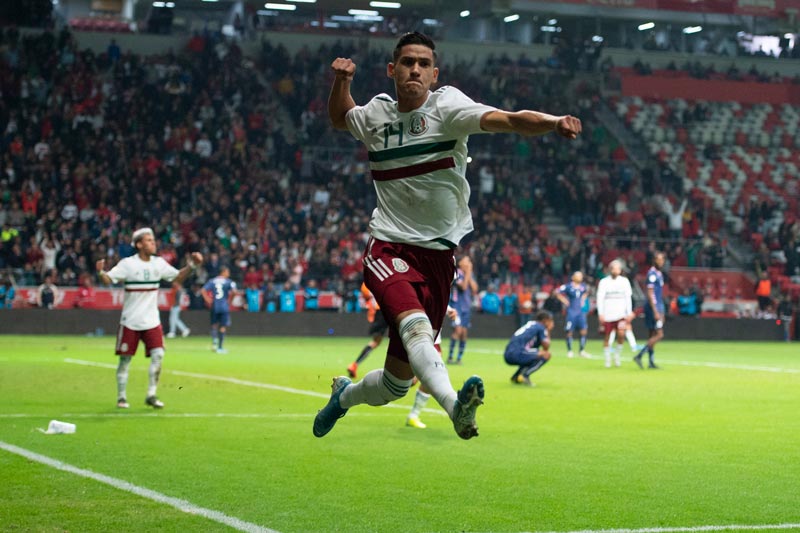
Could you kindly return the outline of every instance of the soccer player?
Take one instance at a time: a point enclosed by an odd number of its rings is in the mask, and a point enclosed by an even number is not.
[[[599,322],[603,329],[604,335],[604,347],[605,367],[610,369],[613,352],[614,365],[618,367],[622,364],[620,358],[623,347],[627,323],[634,318],[632,307],[632,290],[629,280],[622,275],[622,263],[618,260],[613,260],[609,265],[609,275],[601,279],[598,285],[597,296],[597,306]],[[616,346],[612,348],[610,341],[610,334],[616,330]]]
[[[588,297],[588,288],[583,282],[583,272],[577,271],[572,274],[571,282],[560,286],[556,295],[566,308],[566,323],[565,325],[567,350],[567,357],[571,359],[574,355],[573,350],[573,332],[577,330],[580,335],[580,348],[579,355],[584,358],[591,358],[591,356],[585,349],[587,341],[588,328],[587,323],[587,317],[584,311],[584,307]]]
[[[203,287],[202,291],[204,300],[211,310],[211,333],[213,350],[219,354],[228,354],[227,350],[223,347],[225,334],[227,329],[231,325],[230,312],[230,301],[233,296],[233,291],[236,290],[236,284],[230,278],[230,269],[226,266],[222,266],[218,275],[207,282]]]
[[[460,259],[455,281],[451,293],[450,304],[457,312],[457,318],[452,322],[453,332],[451,337],[447,364],[461,364],[468,336],[468,331],[471,326],[471,309],[473,296],[478,293],[478,286],[473,277],[473,265],[469,256],[465,256]],[[453,360],[454,349],[457,342],[458,344],[457,360]]]
[[[665,254],[659,251],[653,255],[653,264],[646,274],[647,284],[647,301],[644,307],[645,315],[645,323],[649,333],[649,337],[647,343],[633,359],[639,367],[643,370],[642,357],[646,351],[648,355],[650,369],[659,369],[654,360],[654,347],[664,336],[663,330],[665,309],[663,295],[664,278],[661,270],[665,261]]]
[[[526,323],[516,331],[507,345],[503,355],[507,364],[519,367],[511,378],[512,383],[530,386],[536,386],[530,380],[530,375],[538,370],[551,359],[549,351],[550,341],[549,335],[554,325],[553,315],[548,311],[544,310],[537,312],[535,319]]]
[[[181,284],[173,283],[170,297],[172,301],[170,310],[169,321],[169,331],[167,334],[167,338],[176,338],[176,330],[180,330],[182,338],[188,337],[191,332],[190,328],[180,319],[181,305],[181,298],[185,291]]]
[[[367,308],[367,319],[370,324],[369,333],[373,338],[362,350],[355,361],[348,366],[347,370],[350,377],[356,379],[358,366],[365,360],[372,351],[380,345],[389,327],[374,297],[367,287],[365,283],[361,284],[361,292],[365,300]]]
[[[145,404],[157,409],[163,408],[164,404],[156,395],[164,353],[163,333],[158,310],[158,290],[161,279],[181,284],[204,260],[200,253],[192,253],[189,263],[179,271],[156,254],[157,249],[152,228],[140,228],[133,233],[132,239],[136,254],[121,260],[108,272],[104,271],[105,260],[96,261],[96,268],[100,281],[106,285],[113,283],[124,282],[124,297],[120,323],[117,336],[116,353],[119,357],[117,372],[118,395],[117,408],[129,408],[126,391],[129,367],[140,340],[144,343],[146,351],[145,355],[150,358],[149,381]]]
[[[465,178],[468,135],[483,132],[515,132],[527,135],[539,135],[554,131],[573,140],[582,131],[579,119],[569,116],[559,117],[532,111],[507,112],[476,103],[455,88],[446,86],[430,92],[438,77],[434,41],[417,32],[402,35],[393,52],[393,61],[387,65],[387,74],[394,82],[397,101],[382,93],[363,106],[357,106],[349,90],[357,68],[350,58],[337,58],[333,62],[334,79],[328,105],[329,118],[336,129],[347,130],[367,147],[370,167],[377,194],[377,205],[369,225],[370,237],[363,258],[365,282],[379,304],[389,324],[389,343],[384,368],[367,373],[356,385],[344,376],[333,379],[331,399],[316,416],[312,431],[317,438],[326,435],[349,408],[362,404],[381,406],[406,396],[415,374],[450,416],[457,434],[465,440],[478,435],[475,414],[484,397],[483,381],[476,375],[468,378],[459,392],[455,391],[434,342],[442,325],[455,272],[453,252],[462,238],[472,230],[468,183]]]
[[[430,393],[422,383],[417,390],[414,403],[410,412],[406,420],[406,426],[422,429],[428,427],[420,420],[419,416],[430,398]],[[455,321],[458,319],[458,313],[456,309],[448,305],[446,315],[450,320]],[[434,342],[436,350],[441,354],[441,331]]]

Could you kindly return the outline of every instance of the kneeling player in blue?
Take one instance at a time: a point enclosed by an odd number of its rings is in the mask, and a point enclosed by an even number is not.
[[[516,384],[535,386],[530,380],[530,375],[540,369],[551,357],[549,352],[550,342],[549,334],[555,324],[551,313],[543,310],[537,313],[535,320],[528,322],[516,331],[505,349],[504,357],[507,364],[520,366],[511,377],[511,381]]]
[[[230,269],[225,266],[222,267],[218,276],[208,281],[204,286],[202,292],[207,305],[211,308],[211,332],[213,344],[213,350],[220,354],[226,354],[227,350],[223,347],[224,339],[227,328],[231,326],[230,313],[230,301],[236,288],[236,284],[230,280]]]

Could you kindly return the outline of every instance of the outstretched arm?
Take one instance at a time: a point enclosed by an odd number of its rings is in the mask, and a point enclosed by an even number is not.
[[[187,265],[180,269],[178,275],[174,278],[173,283],[182,284],[188,277],[197,267],[203,263],[203,256],[197,252],[193,252],[190,256],[190,260]]]
[[[345,117],[348,111],[357,106],[350,93],[350,86],[356,70],[356,65],[350,58],[338,58],[332,62],[331,67],[336,75],[330,93],[328,103],[328,109],[329,117],[332,125],[335,129],[344,130],[348,129]]]
[[[480,125],[485,132],[502,133],[516,133],[527,136],[542,135],[553,131],[568,139],[575,139],[582,131],[581,121],[577,118],[570,115],[556,116],[535,111],[525,110],[514,112],[496,110],[485,113],[481,118]]]

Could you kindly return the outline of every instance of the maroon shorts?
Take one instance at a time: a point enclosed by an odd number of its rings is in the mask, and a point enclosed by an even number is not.
[[[145,356],[150,357],[151,350],[164,347],[162,326],[160,324],[156,327],[151,329],[138,331],[129,329],[121,324],[118,329],[116,348],[116,355],[134,356],[136,352],[140,340],[145,344]]]
[[[627,321],[624,319],[620,319],[620,320],[608,322],[608,321],[604,322],[604,331],[605,335],[608,335],[612,332],[626,329],[627,325]]]
[[[371,237],[363,256],[365,284],[374,296],[389,325],[389,345],[387,354],[407,362],[408,356],[403,346],[396,324],[396,317],[402,313],[414,309],[423,309],[431,321],[434,338],[439,334],[445,316],[451,288],[455,272],[455,262],[452,250],[434,250],[408,244],[390,243]]]

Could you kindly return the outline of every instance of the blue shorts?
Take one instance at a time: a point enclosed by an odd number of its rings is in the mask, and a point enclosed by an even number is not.
[[[655,316],[650,305],[646,305],[644,309],[644,313],[645,323],[648,330],[652,331],[659,330],[663,329],[663,321],[657,321]],[[664,308],[659,306],[658,311],[663,317],[664,313]]]
[[[458,313],[458,318],[456,321],[452,321],[452,325],[454,328],[458,326],[468,329],[471,327],[471,311],[462,311],[461,309],[455,308]]]
[[[218,325],[224,327],[228,327],[231,325],[230,312],[228,311],[211,311],[211,325]]]
[[[511,350],[505,352],[504,357],[506,363],[510,365],[527,366],[531,365],[541,359],[538,354],[538,349],[534,349],[532,350]]]
[[[578,331],[587,329],[587,321],[585,313],[578,313],[580,314],[572,315],[568,314],[566,318],[565,329],[566,333],[574,330],[578,330]]]

